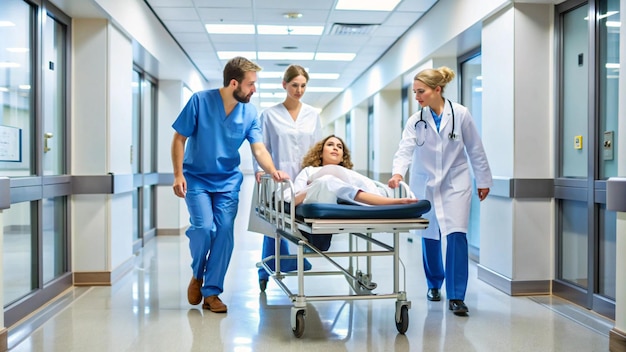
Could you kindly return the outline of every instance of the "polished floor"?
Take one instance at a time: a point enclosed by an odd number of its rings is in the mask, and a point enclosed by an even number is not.
[[[191,273],[186,237],[158,237],[148,243],[136,257],[134,270],[111,287],[79,287],[70,290],[39,312],[9,329],[9,347],[11,351],[272,351],[602,351],[608,351],[608,332],[612,327],[612,322],[557,298],[549,296],[525,297],[512,297],[476,279],[476,264],[471,262],[469,287],[466,302],[471,310],[468,317],[458,317],[448,312],[446,298],[440,302],[426,302],[426,287],[420,256],[420,241],[404,233],[401,237],[401,257],[406,269],[406,291],[411,304],[407,334],[399,334],[394,321],[395,300],[336,300],[310,303],[307,307],[304,334],[300,339],[293,336],[290,321],[292,303],[275,283],[271,280],[266,293],[259,293],[255,263],[259,259],[262,235],[246,232],[252,181],[248,176],[242,191],[236,231],[236,245],[221,298],[228,306],[228,314],[217,314],[187,304],[186,289]],[[342,277],[318,276],[305,279],[306,294],[342,295],[349,292],[347,282]],[[375,258],[372,274],[380,292],[391,291],[391,265],[383,258]],[[330,264],[325,259],[311,259],[315,270],[327,270]],[[337,235],[333,240],[333,248],[347,247],[347,240]],[[286,283],[295,290],[295,278],[287,278]]]

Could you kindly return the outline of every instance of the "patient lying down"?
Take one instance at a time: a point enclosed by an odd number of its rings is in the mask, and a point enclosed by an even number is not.
[[[339,201],[362,205],[386,205],[416,203],[418,199],[402,198],[389,198],[385,189],[379,187],[370,179],[352,170],[352,164],[349,151],[340,138],[331,135],[314,145],[305,156],[302,164],[303,168],[294,181],[295,205],[303,203],[335,203]]]

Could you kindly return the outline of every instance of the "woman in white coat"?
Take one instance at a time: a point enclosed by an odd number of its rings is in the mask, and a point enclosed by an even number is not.
[[[260,120],[264,138],[264,142],[271,155],[276,167],[284,171],[293,179],[297,176],[300,171],[303,156],[322,136],[321,120],[317,111],[311,106],[300,101],[305,92],[309,77],[305,69],[298,65],[290,65],[285,71],[282,83],[287,95],[284,101],[263,111],[260,116]],[[275,254],[275,241],[273,237],[265,236],[262,251],[262,259]],[[281,271],[291,271],[297,269],[296,259],[281,259]],[[258,268],[260,291],[265,291],[268,279],[268,275],[264,268]],[[280,243],[280,254],[289,255],[288,242],[283,238]],[[261,222],[252,210],[249,228],[250,231],[255,231],[255,223]],[[262,169],[255,162],[256,179],[260,183],[260,178],[263,173]],[[305,260],[305,270],[309,270],[311,266],[309,262]],[[274,268],[274,262],[268,262],[269,266]]]
[[[467,315],[468,308],[464,301],[468,278],[468,248],[466,235],[468,227],[472,185],[468,159],[471,164],[477,184],[478,196],[481,201],[486,198],[492,185],[492,178],[490,169],[480,137],[468,109],[443,97],[444,86],[454,78],[454,72],[446,67],[420,71],[414,78],[413,91],[422,109],[407,120],[397,152],[394,157],[392,175],[388,183],[391,188],[396,188],[411,165],[409,185],[418,199],[427,199],[432,203],[432,209],[423,216],[430,220],[430,226],[422,232],[423,263],[428,285],[427,298],[432,301],[441,301],[440,289],[445,279],[449,308],[455,315]],[[441,237],[446,235],[446,262],[444,267],[442,258]]]

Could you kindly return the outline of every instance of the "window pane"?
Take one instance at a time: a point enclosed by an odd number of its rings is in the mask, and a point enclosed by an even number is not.
[[[562,248],[561,249],[562,256],[561,261],[561,278],[579,286],[586,288],[588,283],[588,277],[587,273],[588,263],[588,243],[587,239],[588,223],[587,205],[586,202],[562,200],[561,205]]]
[[[589,143],[587,132],[588,128],[588,104],[589,84],[588,80],[589,44],[589,34],[588,21],[584,18],[588,17],[588,5],[584,5],[567,13],[563,17],[563,50],[562,54],[563,72],[561,86],[563,90],[562,113],[563,124],[562,129],[561,154],[561,177],[587,178],[588,153]],[[581,143],[574,143],[579,139]]]
[[[65,153],[66,87],[66,27],[49,16],[47,16],[44,26],[43,53],[43,107],[42,111],[43,119],[43,171],[45,175],[58,175],[65,174]]]
[[[599,222],[600,226],[599,231],[599,280],[599,293],[614,300],[616,293],[616,212],[606,210],[606,206],[602,205],[599,210]]]
[[[45,199],[42,200],[42,240],[43,246],[42,250],[43,276],[44,284],[68,271],[66,264],[66,247],[65,234],[67,233],[66,226],[66,197],[57,197],[59,198]]]
[[[153,204],[154,186],[144,186],[143,189],[143,233],[147,232],[155,228],[155,225],[153,220],[154,208]]]
[[[600,55],[598,64],[600,84],[600,95],[599,100],[600,113],[599,120],[600,124],[599,131],[599,178],[604,179],[618,175],[617,169],[618,151],[615,144],[617,140],[618,124],[618,110],[619,90],[618,83],[620,72],[620,59],[619,52],[620,30],[620,0],[601,1],[600,15]]]
[[[35,203],[25,202],[13,204],[8,210],[3,211],[4,227],[3,252],[3,267],[11,270],[4,270],[4,307],[30,293],[35,287],[36,280],[34,274],[36,267],[34,261],[36,250],[36,245],[32,238],[35,238],[34,232],[37,231],[36,211],[34,211]]]
[[[142,140],[142,150],[141,152],[143,163],[142,173],[147,173],[156,172],[156,166],[154,161],[153,148],[155,131],[154,130],[155,113],[154,109],[156,92],[155,91],[155,86],[151,81],[144,80],[142,92],[144,96],[143,95],[142,123],[143,127]]]
[[[29,176],[35,173],[34,169],[33,152],[34,114],[31,108],[33,86],[32,71],[32,61],[33,45],[31,41],[33,25],[30,6],[21,1],[1,1],[0,6],[0,13],[7,24],[0,27],[0,91],[0,126],[10,126],[15,128],[10,131],[19,130],[21,135],[21,143],[15,138],[6,138],[0,129],[0,140],[8,144],[0,144],[0,176],[16,177],[21,176]]]
[[[141,97],[140,76],[137,71],[133,71],[132,75],[132,89],[133,93],[132,114],[132,151],[131,156],[132,162],[131,166],[132,170],[132,173],[140,173],[139,166],[140,131],[139,126],[140,122],[141,106],[140,95]]]

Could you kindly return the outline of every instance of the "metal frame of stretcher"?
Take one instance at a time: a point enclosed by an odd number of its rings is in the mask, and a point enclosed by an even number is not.
[[[403,334],[408,330],[408,310],[411,306],[405,291],[400,290],[400,267],[399,244],[400,232],[406,232],[413,229],[425,229],[428,225],[428,220],[421,218],[385,219],[340,219],[300,218],[296,216],[296,208],[293,203],[284,202],[284,189],[291,193],[291,199],[295,199],[292,181],[274,182],[269,176],[263,176],[255,191],[258,192],[258,202],[255,207],[257,215],[272,225],[276,231],[276,243],[275,254],[262,259],[256,266],[263,267],[293,302],[291,310],[291,327],[295,337],[301,337],[304,331],[304,322],[307,302],[318,301],[343,300],[396,299],[395,320],[397,330]],[[346,295],[325,295],[305,296],[304,277],[312,275],[344,275],[354,293]],[[389,293],[373,293],[377,286],[371,279],[372,265],[371,260],[373,256],[393,256],[393,291]],[[347,252],[331,251],[323,252],[308,241],[303,232],[311,235],[349,233],[349,248]],[[304,258],[325,257],[338,271],[304,271]],[[284,237],[297,245],[297,255],[280,255],[280,240]],[[280,259],[296,258],[298,271],[286,273],[280,271]],[[408,186],[404,183],[393,192],[395,197],[414,197]],[[392,246],[373,238],[373,233],[386,233],[393,233]],[[289,276],[297,276],[297,293],[292,292],[282,280]],[[345,268],[332,258],[349,257],[349,266]],[[366,257],[366,274],[359,270],[359,257]],[[358,239],[366,242],[365,250],[358,250]],[[404,270],[402,287],[406,288],[406,270]],[[275,260],[275,271],[268,266],[268,262]]]

